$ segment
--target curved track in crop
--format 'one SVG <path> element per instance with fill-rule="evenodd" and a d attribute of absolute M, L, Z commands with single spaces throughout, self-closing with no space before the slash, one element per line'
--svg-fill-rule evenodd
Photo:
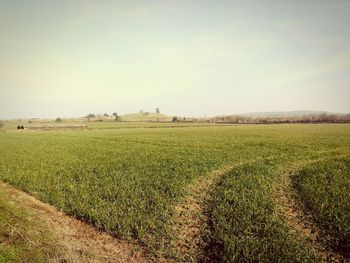
<path fill-rule="evenodd" d="M 187 187 L 186 195 L 181 202 L 177 204 L 175 208 L 177 216 L 176 224 L 174 227 L 177 234 L 175 245 L 176 252 L 183 257 L 179 260 L 186 262 L 195 262 L 199 261 L 203 249 L 205 245 L 205 241 L 203 239 L 203 233 L 208 230 L 208 217 L 205 210 L 207 199 L 213 187 L 220 177 L 221 177 L 233 168 L 228 166 L 210 172 L 206 175 L 201 176 Z"/>
<path fill-rule="evenodd" d="M 277 214 L 283 217 L 291 231 L 296 237 L 307 240 L 316 255 L 317 255 L 323 260 L 329 262 L 350 262 L 347 258 L 335 251 L 327 244 L 327 240 L 329 240 L 329 235 L 321 228 L 318 225 L 314 220 L 312 215 L 300 198 L 295 186 L 293 179 L 293 174 L 307 164 L 318 161 L 316 160 L 313 161 L 301 161 L 291 164 L 282 174 L 278 185 L 276 188 L 276 196 Z"/>

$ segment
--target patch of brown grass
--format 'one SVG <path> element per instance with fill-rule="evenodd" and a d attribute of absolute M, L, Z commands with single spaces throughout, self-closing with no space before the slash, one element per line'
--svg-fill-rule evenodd
<path fill-rule="evenodd" d="M 53 207 L 38 200 L 24 192 L 17 189 L 5 183 L 0 182 L 0 186 L 11 201 L 22 209 L 30 211 L 32 215 L 28 220 L 38 220 L 45 223 L 53 234 L 62 252 L 60 255 L 50 256 L 50 262 L 147 262 L 149 261 L 141 251 L 141 249 L 135 244 L 117 239 L 105 233 L 98 231 L 90 225 L 68 216 L 57 210 Z"/>

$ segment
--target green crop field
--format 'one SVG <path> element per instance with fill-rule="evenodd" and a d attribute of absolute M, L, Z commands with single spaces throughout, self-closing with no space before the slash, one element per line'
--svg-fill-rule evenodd
<path fill-rule="evenodd" d="M 278 202 L 276 192 L 286 171 L 298 162 L 299 166 L 290 176 L 293 187 L 305 208 L 312 213 L 316 224 L 332 237 L 332 248 L 345 257 L 349 257 L 349 246 L 343 246 L 345 241 L 349 245 L 350 220 L 350 125 L 344 124 L 284 125 L 205 125 L 191 126 L 187 124 L 176 125 L 161 123 L 159 128 L 156 124 L 100 124 L 95 123 L 86 130 L 68 131 L 49 131 L 21 132 L 9 131 L 0 134 L 0 179 L 24 190 L 39 199 L 116 237 L 137 242 L 151 260 L 161 259 L 190 262 L 287 261 L 320 261 L 320 256 L 308 239 L 295 233 L 284 215 L 277 211 Z M 213 181 L 208 192 L 202 209 L 207 221 L 205 229 L 200 229 L 199 237 L 202 241 L 196 253 L 187 255 L 180 247 L 181 239 L 176 227 L 181 221 L 176 206 L 188 199 L 190 186 L 210 175 L 211 171 L 222 170 L 226 171 Z"/>
<path fill-rule="evenodd" d="M 329 243 L 336 249 L 346 252 L 350 252 L 350 164 L 350 155 L 332 157 L 315 162 L 304 167 L 296 173 L 296 182 L 297 186 L 300 190 L 303 199 L 315 216 L 319 222 L 329 232 L 330 236 Z"/>

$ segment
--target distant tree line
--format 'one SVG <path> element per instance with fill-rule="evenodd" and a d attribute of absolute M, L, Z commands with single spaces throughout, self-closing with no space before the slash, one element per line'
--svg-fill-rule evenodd
<path fill-rule="evenodd" d="M 258 117 L 235 115 L 221 116 L 215 117 L 210 119 L 211 122 L 220 123 L 249 123 L 253 124 L 276 123 L 346 123 L 350 122 L 350 114 L 332 114 L 322 113 L 324 114 L 315 115 L 293 116 L 278 116 Z"/>
<path fill-rule="evenodd" d="M 90 113 L 83 118 L 87 118 L 90 121 L 92 118 L 95 121 L 103 121 L 105 119 L 112 119 L 112 117 L 114 121 L 119 121 L 120 119 L 120 118 L 117 112 L 115 112 L 110 115 L 107 113 L 102 114 L 98 114 Z"/>
<path fill-rule="evenodd" d="M 111 118 L 113 117 L 114 121 L 120 121 L 121 119 L 121 117 L 116 113 L 118 112 L 115 112 L 110 115 L 107 113 L 101 114 L 97 114 L 91 113 L 87 114 L 84 118 L 88 119 L 89 121 L 92 120 L 97 121 L 101 121 L 106 119 Z M 148 111 L 139 110 L 141 111 L 139 113 L 143 115 L 150 115 L 150 112 Z M 160 109 L 156 107 L 154 113 L 159 114 L 160 114 Z M 56 121 L 59 122 L 60 121 L 57 121 L 60 118 L 57 118 Z"/>
<path fill-rule="evenodd" d="M 151 113 L 148 111 L 140 110 L 139 113 L 144 115 L 148 115 Z M 159 114 L 160 114 L 160 109 L 158 108 L 156 108 L 154 112 L 154 113 Z"/>
<path fill-rule="evenodd" d="M 91 113 L 90 113 L 84 117 L 90 119 L 91 118 L 95 118 L 95 114 Z"/>

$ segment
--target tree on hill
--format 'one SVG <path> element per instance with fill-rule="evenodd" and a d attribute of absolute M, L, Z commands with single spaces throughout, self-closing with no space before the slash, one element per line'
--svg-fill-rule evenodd
<path fill-rule="evenodd" d="M 57 117 L 55 121 L 58 122 L 62 122 L 62 118 L 58 117 Z"/>
<path fill-rule="evenodd" d="M 103 117 L 104 116 L 105 117 L 109 117 L 108 113 L 104 113 Z"/>
<path fill-rule="evenodd" d="M 87 115 L 86 118 L 95 118 L 95 114 L 91 113 Z"/>
<path fill-rule="evenodd" d="M 158 108 L 156 108 L 155 111 L 157 114 L 160 114 L 160 109 Z"/>
<path fill-rule="evenodd" d="M 115 121 L 118 121 L 119 120 L 119 116 L 118 116 L 117 112 L 115 112 L 111 115 L 113 115 L 115 119 Z"/>

